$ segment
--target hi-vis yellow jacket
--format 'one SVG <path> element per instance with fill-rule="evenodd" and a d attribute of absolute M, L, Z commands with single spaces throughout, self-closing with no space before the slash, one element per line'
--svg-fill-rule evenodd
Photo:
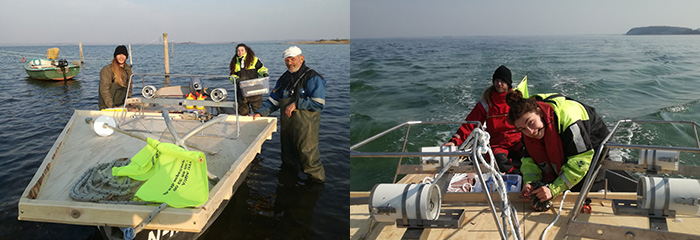
<path fill-rule="evenodd" d="M 268 70 L 258 58 L 254 57 L 252 63 L 243 63 L 246 65 L 243 69 L 241 66 L 241 61 L 245 59 L 246 55 L 241 56 L 234 56 L 230 65 L 230 74 L 235 78 L 242 80 L 246 80 L 258 78 L 268 74 Z"/>
<path fill-rule="evenodd" d="M 534 139 L 523 135 L 523 143 L 525 147 L 525 151 L 521 167 L 524 183 L 530 183 L 537 180 L 541 180 L 548 184 L 554 198 L 564 191 L 573 187 L 581 181 L 587 173 L 594 155 L 603 140 L 608 134 L 607 127 L 594 108 L 558 94 L 539 94 L 534 96 L 538 99 L 538 104 L 542 112 L 542 116 L 545 126 L 545 136 L 541 139 Z"/>

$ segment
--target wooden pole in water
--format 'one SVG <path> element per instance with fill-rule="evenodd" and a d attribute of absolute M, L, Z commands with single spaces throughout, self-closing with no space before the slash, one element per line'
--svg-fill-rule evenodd
<path fill-rule="evenodd" d="M 84 63 L 83 55 L 82 42 L 79 42 L 79 48 L 80 56 L 81 64 Z"/>
<path fill-rule="evenodd" d="M 166 74 L 169 74 L 169 59 L 168 50 L 167 33 L 163 33 L 164 52 L 164 56 L 165 72 L 166 75 L 165 80 L 165 86 L 169 86 L 169 76 Z"/>
<path fill-rule="evenodd" d="M 133 56 L 131 49 L 131 45 L 129 44 L 128 44 L 129 57 L 130 65 L 134 66 L 133 65 L 133 60 L 132 62 Z"/>
<path fill-rule="evenodd" d="M 171 55 L 175 54 L 174 53 L 174 43 L 175 42 L 171 43 Z"/>

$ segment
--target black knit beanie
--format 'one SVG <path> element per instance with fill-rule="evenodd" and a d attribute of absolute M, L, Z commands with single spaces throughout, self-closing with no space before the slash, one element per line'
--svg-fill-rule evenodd
<path fill-rule="evenodd" d="M 512 77 L 511 72 L 506 66 L 502 65 L 496 69 L 496 70 L 493 75 L 493 80 L 498 79 L 500 79 L 504 81 L 512 88 Z"/>
<path fill-rule="evenodd" d="M 120 54 L 124 54 L 127 58 L 129 57 L 128 52 L 126 46 L 122 45 L 118 45 L 114 52 L 114 55 L 115 59 L 117 55 Z"/>

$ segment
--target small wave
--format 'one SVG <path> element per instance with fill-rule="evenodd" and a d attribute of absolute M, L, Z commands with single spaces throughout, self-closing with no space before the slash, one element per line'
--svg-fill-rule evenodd
<path fill-rule="evenodd" d="M 681 113 L 686 111 L 690 108 L 696 105 L 699 100 L 697 100 L 677 106 L 671 106 L 660 109 L 660 113 L 666 112 L 671 113 Z"/>
<path fill-rule="evenodd" d="M 365 81 L 361 80 L 356 80 L 358 81 L 352 81 L 350 84 L 350 92 L 353 93 L 358 92 L 376 90 L 380 88 L 370 85 L 368 85 Z"/>
<path fill-rule="evenodd" d="M 371 121 L 372 119 L 372 117 L 354 111 L 350 113 L 350 115 L 351 123 L 355 123 L 355 121 Z"/>
<path fill-rule="evenodd" d="M 664 108 L 659 111 L 664 112 L 678 113 L 682 112 L 688 109 L 684 106 L 672 106 L 670 107 Z"/>
<path fill-rule="evenodd" d="M 361 69 L 370 69 L 374 68 L 379 67 L 377 63 L 375 61 L 377 60 L 373 59 L 369 59 L 367 60 L 362 60 L 358 62 L 360 62 L 357 67 Z"/>
<path fill-rule="evenodd" d="M 381 75 L 378 71 L 371 69 L 367 70 L 364 70 L 357 73 L 353 73 L 351 76 L 351 78 L 365 79 L 376 79 L 381 77 Z"/>

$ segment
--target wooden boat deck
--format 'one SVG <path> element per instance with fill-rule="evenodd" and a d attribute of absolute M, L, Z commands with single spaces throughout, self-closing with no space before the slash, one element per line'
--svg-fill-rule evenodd
<path fill-rule="evenodd" d="M 94 119 L 101 115 L 109 115 L 118 119 L 122 112 L 109 112 L 76 110 L 71 119 L 58 138 L 22 195 L 19 202 L 19 219 L 23 220 L 99 226 L 134 227 L 147 217 L 156 207 L 148 206 L 109 204 L 73 201 L 69 194 L 75 183 L 86 170 L 100 163 L 109 162 L 122 157 L 130 158 L 147 144 L 143 141 L 117 132 L 107 137 L 100 137 L 92 131 L 92 124 L 85 123 L 85 118 L 90 117 Z M 164 229 L 191 232 L 201 231 L 222 202 L 230 198 L 240 182 L 245 177 L 244 173 L 266 139 L 270 139 L 277 126 L 276 118 L 259 118 L 253 121 L 251 117 L 240 117 L 240 136 L 233 140 L 236 129 L 235 116 L 229 116 L 225 123 L 216 124 L 191 138 L 186 142 L 195 144 L 199 148 L 208 150 L 217 154 L 206 154 L 208 170 L 221 179 L 215 186 L 210 185 L 209 199 L 204 205 L 194 208 L 167 208 L 153 219 L 146 229 Z M 143 113 L 148 117 L 157 118 L 153 120 L 132 121 L 121 128 L 135 130 L 138 134 L 166 142 L 174 142 L 165 125 L 160 113 Z M 179 114 L 170 114 L 174 119 L 173 124 L 180 135 L 199 125 L 199 121 L 189 121 L 179 120 Z M 127 115 L 137 114 L 131 112 Z"/>
<path fill-rule="evenodd" d="M 495 239 L 501 239 L 489 206 L 483 193 L 448 193 L 443 199 L 442 209 L 464 209 L 464 218 L 457 229 L 435 228 L 428 230 L 427 239 L 478 239 L 482 240 Z M 350 209 L 350 239 L 401 239 L 407 228 L 397 228 L 395 223 L 375 223 L 372 227 L 368 210 L 368 204 L 352 205 Z M 534 212 L 531 207 L 531 203 L 519 198 L 517 193 L 509 193 L 509 197 L 518 212 L 518 216 L 524 239 L 539 239 L 544 230 L 555 218 L 558 210 L 561 197 L 554 199 L 552 209 L 546 212 Z M 624 226 L 645 229 L 649 228 L 649 218 L 630 216 L 614 216 L 611 205 L 612 201 L 604 199 L 605 193 L 590 193 L 588 197 L 595 198 L 591 204 L 593 209 L 592 214 L 580 214 L 577 221 L 617 226 Z M 700 235 L 700 217 L 696 216 L 680 216 L 667 219 L 668 231 L 696 235 Z M 571 193 L 567 194 L 561 216 L 557 222 L 549 231 L 545 239 L 564 239 L 566 232 L 564 228 L 569 221 L 569 214 L 572 210 L 578 193 Z M 430 174 L 410 174 L 402 179 L 397 183 L 419 183 Z M 636 199 L 636 193 L 607 193 L 607 199 Z M 350 197 L 368 197 L 370 192 L 353 192 Z M 494 201 L 500 212 L 500 205 L 497 194 L 494 194 Z M 587 239 L 589 238 L 570 237 L 567 239 Z M 600 239 L 606 239 L 601 229 Z M 639 236 L 631 239 L 645 239 Z M 623 235 L 615 239 L 624 239 Z"/>

